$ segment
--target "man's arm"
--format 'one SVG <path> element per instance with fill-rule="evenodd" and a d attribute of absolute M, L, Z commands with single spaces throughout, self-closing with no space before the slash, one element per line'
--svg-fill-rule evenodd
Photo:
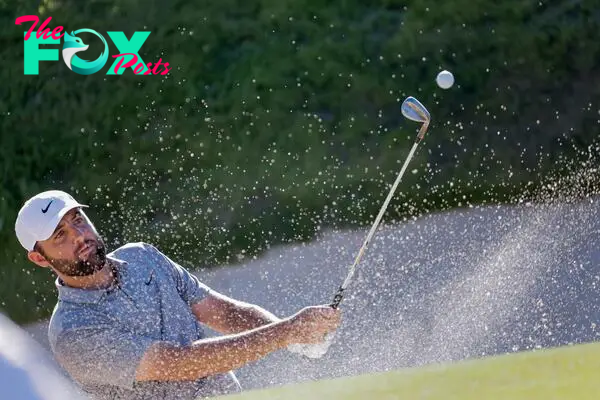
<path fill-rule="evenodd" d="M 227 372 L 241 367 L 248 363 L 259 359 L 274 351 L 295 343 L 317 343 L 323 340 L 324 335 L 332 331 L 340 324 L 340 312 L 326 305 L 318 307 L 308 307 L 293 316 L 243 333 L 199 340 L 195 342 L 190 346 L 178 346 L 164 342 L 158 342 L 150 346 L 142 358 L 136 371 L 135 380 L 140 381 L 186 381 Z"/>
<path fill-rule="evenodd" d="M 295 343 L 317 343 L 323 340 L 324 335 L 332 331 L 339 325 L 341 314 L 329 306 L 307 307 L 291 317 L 243 333 L 199 340 L 187 346 L 153 339 L 122 328 L 100 315 L 95 323 L 60 332 L 54 341 L 53 350 L 55 357 L 60 363 L 77 381 L 89 384 L 110 384 L 130 389 L 134 387 L 136 381 L 189 381 L 216 374 L 227 372 L 263 357 L 269 353 Z"/>
<path fill-rule="evenodd" d="M 146 244 L 148 250 L 156 257 L 159 262 L 164 263 L 174 279 L 177 289 L 183 300 L 187 303 L 198 320 L 218 332 L 224 334 L 238 333 L 281 320 L 273 314 L 255 305 L 235 300 L 217 292 L 199 281 L 196 277 L 153 246 Z"/>
<path fill-rule="evenodd" d="M 271 313 L 259 306 L 236 300 L 215 291 L 211 290 L 209 295 L 200 301 L 191 306 L 192 311 L 198 320 L 218 332 L 225 334 L 233 334 L 257 328 L 261 326 L 280 321 L 280 319 Z"/>
<path fill-rule="evenodd" d="M 158 342 L 151 346 L 141 360 L 136 372 L 136 381 L 142 381 L 154 380 L 161 381 L 186 381 L 227 372 L 241 367 L 250 362 L 256 361 L 270 353 L 288 345 L 290 341 L 291 327 L 288 322 L 280 322 L 267 325 L 240 334 L 203 339 L 195 342 L 190 346 L 182 347 L 165 342 Z"/>

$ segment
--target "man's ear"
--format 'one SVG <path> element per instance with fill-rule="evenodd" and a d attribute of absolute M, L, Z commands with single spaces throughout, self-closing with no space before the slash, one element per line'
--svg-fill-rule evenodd
<path fill-rule="evenodd" d="M 36 251 L 29 251 L 28 254 L 28 259 L 34 263 L 41 267 L 48 268 L 51 266 L 51 265 L 42 254 Z"/>

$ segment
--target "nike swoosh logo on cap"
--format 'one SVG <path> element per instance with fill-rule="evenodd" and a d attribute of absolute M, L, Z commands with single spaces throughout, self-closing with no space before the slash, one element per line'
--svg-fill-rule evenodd
<path fill-rule="evenodd" d="M 42 212 L 45 213 L 47 212 L 49 208 L 53 201 L 52 199 L 48 204 L 45 209 L 42 209 Z"/>

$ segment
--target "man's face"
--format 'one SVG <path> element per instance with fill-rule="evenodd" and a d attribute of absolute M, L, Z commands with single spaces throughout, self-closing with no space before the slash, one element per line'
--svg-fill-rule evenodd
<path fill-rule="evenodd" d="M 81 209 L 76 208 L 69 211 L 62 219 L 50 238 L 44 241 L 37 242 L 34 250 L 42 254 L 55 270 L 67 276 L 85 276 L 90 275 L 102 268 L 106 260 L 106 250 L 105 245 L 91 222 Z"/>

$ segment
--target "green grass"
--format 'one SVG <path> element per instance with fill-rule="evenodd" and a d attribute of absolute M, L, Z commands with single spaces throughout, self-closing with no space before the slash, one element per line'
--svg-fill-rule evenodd
<path fill-rule="evenodd" d="M 249 391 L 241 394 L 221 397 L 229 400 L 280 399 L 376 399 L 463 400 L 501 400 L 597 399 L 600 392 L 600 380 L 597 375 L 600 370 L 600 344 L 586 344 L 546 350 L 533 351 L 466 361 L 457 363 L 432 365 L 420 368 L 400 370 L 391 372 L 297 384 L 271 389 Z"/>

